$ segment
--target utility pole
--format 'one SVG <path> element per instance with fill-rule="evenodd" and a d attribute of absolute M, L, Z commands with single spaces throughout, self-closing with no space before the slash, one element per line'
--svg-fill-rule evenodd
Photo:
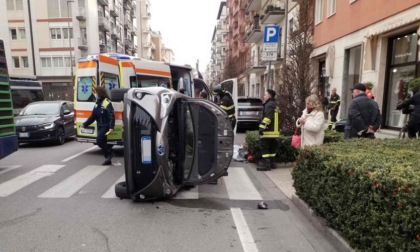
<path fill-rule="evenodd" d="M 284 48 L 283 63 L 283 67 L 284 67 L 283 72 L 284 78 L 283 76 L 283 81 L 285 81 L 287 76 L 287 67 L 286 63 L 287 55 L 287 44 L 288 36 L 287 38 L 288 30 L 288 0 L 286 0 L 285 3 L 285 16 L 284 33 L 285 34 L 284 41 Z"/>
<path fill-rule="evenodd" d="M 69 10 L 70 9 L 69 4 L 70 3 L 74 2 L 73 0 L 69 0 L 67 1 L 67 5 L 68 23 L 68 35 L 70 51 L 70 61 L 71 79 L 71 84 L 73 84 L 73 67 L 72 50 L 73 50 L 71 42 L 70 24 L 70 18 L 72 21 L 72 17 L 70 17 Z"/>

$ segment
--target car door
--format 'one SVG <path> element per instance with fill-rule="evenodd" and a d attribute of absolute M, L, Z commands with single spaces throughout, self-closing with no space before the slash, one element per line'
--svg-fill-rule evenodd
<path fill-rule="evenodd" d="M 61 115 L 63 120 L 63 124 L 65 132 L 65 135 L 66 137 L 72 135 L 74 130 L 73 124 L 74 118 L 74 113 L 73 113 L 71 108 L 70 108 L 69 104 L 65 103 L 62 103 L 60 111 L 61 111 Z M 68 111 L 71 112 L 67 114 L 64 112 Z"/>
<path fill-rule="evenodd" d="M 202 99 L 190 99 L 180 100 L 179 118 L 182 124 L 179 128 L 181 165 L 183 167 L 182 178 L 183 184 L 188 185 L 193 185 L 205 183 L 218 178 L 226 174 L 233 154 L 233 131 L 228 118 L 224 112 L 216 105 L 209 101 Z"/>

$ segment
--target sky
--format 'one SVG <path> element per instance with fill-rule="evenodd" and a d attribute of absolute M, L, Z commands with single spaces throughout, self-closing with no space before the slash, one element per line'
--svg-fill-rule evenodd
<path fill-rule="evenodd" d="M 172 49 L 175 55 L 175 63 L 188 64 L 195 68 L 197 59 L 199 60 L 199 69 L 201 73 L 204 73 L 207 65 L 210 61 L 211 53 L 211 41 L 215 27 L 217 23 L 217 16 L 221 0 L 149 0 L 151 5 L 151 18 L 150 22 L 152 30 L 156 31 L 160 31 L 165 47 Z"/>

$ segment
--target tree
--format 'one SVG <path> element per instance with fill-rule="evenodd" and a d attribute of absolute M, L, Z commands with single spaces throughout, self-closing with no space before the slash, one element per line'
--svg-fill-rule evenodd
<path fill-rule="evenodd" d="M 229 54 L 226 61 L 223 73 L 223 80 L 229 79 L 237 77 L 236 67 L 235 62 L 232 56 Z"/>
<path fill-rule="evenodd" d="M 281 110 L 280 117 L 280 125 L 282 133 L 287 135 L 291 135 L 296 127 L 295 122 L 300 116 L 306 105 L 305 100 L 311 93 L 313 86 L 315 75 L 311 68 L 311 60 L 310 56 L 314 49 L 312 42 L 313 28 L 313 19 L 312 15 L 313 9 L 313 5 L 312 1 L 304 0 L 297 0 L 299 9 L 289 30 L 289 36 L 287 42 L 287 58 L 284 63 L 282 71 L 284 71 L 281 77 L 282 83 L 276 88 L 279 94 L 278 101 L 278 105 Z"/>

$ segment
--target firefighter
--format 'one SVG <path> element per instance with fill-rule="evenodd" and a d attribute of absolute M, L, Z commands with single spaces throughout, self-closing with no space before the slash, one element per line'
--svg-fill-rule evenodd
<path fill-rule="evenodd" d="M 336 92 L 336 88 L 332 88 L 331 93 L 330 101 L 329 103 L 329 107 L 331 118 L 331 119 L 328 127 L 331 131 L 332 127 L 337 120 L 337 116 L 341 100 L 340 101 L 340 97 Z"/>
<path fill-rule="evenodd" d="M 276 94 L 274 90 L 268 88 L 264 96 L 264 107 L 262 120 L 259 126 L 260 144 L 262 159 L 257 168 L 257 170 L 262 171 L 267 171 L 276 168 L 275 158 L 278 147 L 278 139 L 280 135 L 279 128 L 279 120 L 278 118 L 279 110 L 275 103 L 274 99 Z"/>
<path fill-rule="evenodd" d="M 214 87 L 213 92 L 214 95 L 218 95 L 221 99 L 220 104 L 220 108 L 222 108 L 228 115 L 230 122 L 231 122 L 232 130 L 234 129 L 236 125 L 235 108 L 234 102 L 230 93 L 225 91 L 222 87 L 221 85 L 218 85 Z"/>

